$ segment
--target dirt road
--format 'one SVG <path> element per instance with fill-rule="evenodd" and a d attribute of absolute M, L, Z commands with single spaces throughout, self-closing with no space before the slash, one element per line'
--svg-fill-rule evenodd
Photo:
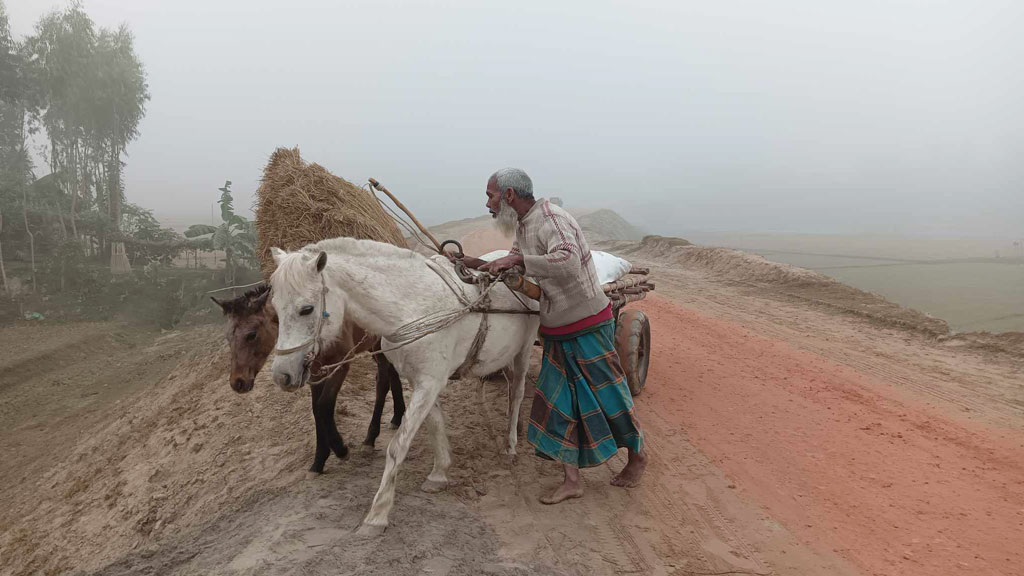
<path fill-rule="evenodd" d="M 5 511 L 0 532 L 0 574 L 435 574 L 635 574 L 674 575 L 743 574 L 850 575 L 1019 574 L 1024 557 L 1024 391 L 1021 358 L 971 349 L 842 313 L 773 286 L 727 281 L 709 270 L 636 256 L 654 269 L 659 295 L 637 305 L 652 317 L 654 349 L 647 389 L 637 402 L 652 461 L 643 487 L 624 491 L 607 484 L 624 463 L 622 456 L 584 474 L 585 498 L 551 508 L 536 500 L 559 481 L 558 468 L 522 450 L 514 464 L 501 455 L 505 394 L 503 382 L 455 382 L 443 397 L 454 456 L 452 488 L 433 496 L 416 489 L 430 467 L 430 449 L 419 437 L 400 476 L 393 525 L 381 540 L 361 540 L 352 533 L 377 488 L 390 429 L 379 439 L 376 454 L 328 461 L 327 474 L 311 478 L 305 471 L 313 455 L 307 391 L 288 395 L 275 389 L 263 373 L 251 395 L 238 395 L 228 390 L 224 344 L 218 330 L 199 328 L 117 355 L 117 367 L 94 359 L 117 352 L 75 336 L 62 345 L 90 357 L 79 377 L 62 367 L 60 397 L 90 397 L 89 420 L 68 419 L 74 403 L 47 404 L 52 376 L 27 370 L 26 351 L 3 354 L 0 367 L 20 376 L 0 387 L 5 455 L 20 468 L 0 476 Z M 359 443 L 372 406 L 372 365 L 356 364 L 339 402 L 339 423 L 347 441 Z M 121 378 L 144 379 L 121 394 L 89 394 Z M 18 416 L 42 406 L 49 426 Z M 67 430 L 75 435 L 59 449 L 43 449 Z M 30 335 L 3 331 L 0 339 L 14 343 Z M 174 356 L 154 364 L 162 350 L 174 350 Z"/>
<path fill-rule="evenodd" d="M 661 326 L 655 329 L 651 381 L 669 384 L 655 389 L 642 402 L 652 434 L 684 433 L 733 482 L 742 499 L 761 505 L 773 520 L 785 526 L 812 549 L 837 553 L 865 574 L 1014 574 L 1024 563 L 1021 540 L 1024 535 L 1024 438 L 1018 429 L 1003 428 L 958 417 L 962 403 L 938 401 L 901 381 L 877 376 L 900 368 L 880 358 L 868 374 L 735 325 L 656 297 L 642 306 Z"/>

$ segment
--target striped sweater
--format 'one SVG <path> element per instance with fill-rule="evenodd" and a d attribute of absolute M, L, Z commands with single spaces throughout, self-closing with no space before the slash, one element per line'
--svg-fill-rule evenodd
<path fill-rule="evenodd" d="M 597 273 L 589 247 L 577 222 L 567 211 L 545 199 L 540 199 L 518 222 L 512 252 L 522 254 L 525 266 L 525 275 L 536 280 L 542 291 L 540 313 L 542 326 L 550 328 L 565 326 L 603 311 L 610 304 L 599 283 Z"/>

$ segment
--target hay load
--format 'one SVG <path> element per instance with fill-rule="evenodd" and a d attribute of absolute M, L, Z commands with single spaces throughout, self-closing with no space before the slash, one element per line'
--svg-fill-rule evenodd
<path fill-rule="evenodd" d="M 256 228 L 258 236 L 258 253 L 264 278 L 268 279 L 276 268 L 269 248 L 276 247 L 288 250 L 295 250 L 314 242 L 341 236 L 385 242 L 403 247 L 407 245 L 396 224 L 371 193 L 331 173 L 317 163 L 307 164 L 302 160 L 298 149 L 278 148 L 271 156 L 264 170 L 262 181 L 257 193 Z"/>

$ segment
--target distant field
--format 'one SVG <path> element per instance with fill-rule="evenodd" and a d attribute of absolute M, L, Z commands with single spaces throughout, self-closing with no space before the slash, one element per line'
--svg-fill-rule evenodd
<path fill-rule="evenodd" d="M 1014 258 L 1013 241 L 938 238 L 860 237 L 824 236 L 695 234 L 683 235 L 699 244 L 732 247 L 759 254 L 771 260 L 814 270 L 857 288 L 878 294 L 895 303 L 915 309 L 945 320 L 957 331 L 1024 331 L 1024 261 Z"/>

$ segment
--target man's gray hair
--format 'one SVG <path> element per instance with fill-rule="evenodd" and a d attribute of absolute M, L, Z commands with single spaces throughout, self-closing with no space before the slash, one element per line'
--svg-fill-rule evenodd
<path fill-rule="evenodd" d="M 532 182 L 529 176 L 523 170 L 515 168 L 504 168 L 494 173 L 491 178 L 495 179 L 497 188 L 502 192 L 511 187 L 519 198 L 529 200 L 534 198 L 533 193 Z"/>

